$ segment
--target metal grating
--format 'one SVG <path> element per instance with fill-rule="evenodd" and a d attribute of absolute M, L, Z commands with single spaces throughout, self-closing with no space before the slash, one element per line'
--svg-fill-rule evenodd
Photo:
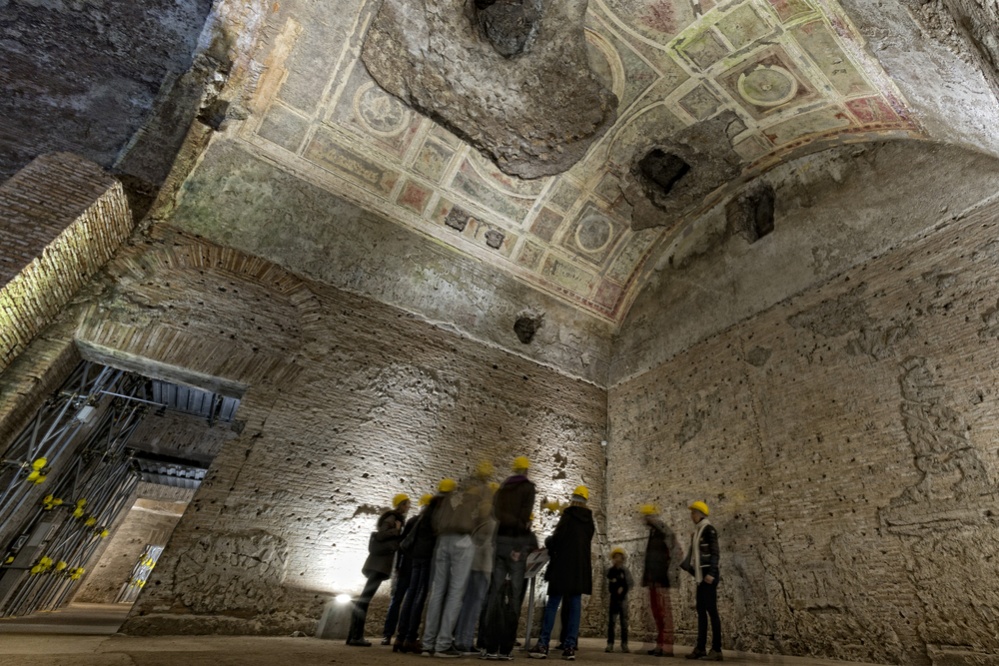
<path fill-rule="evenodd" d="M 152 380 L 153 401 L 162 405 L 167 409 L 204 417 L 212 424 L 216 421 L 231 422 L 240 403 L 239 398 L 233 398 L 194 388 L 165 382 L 158 380 Z"/>

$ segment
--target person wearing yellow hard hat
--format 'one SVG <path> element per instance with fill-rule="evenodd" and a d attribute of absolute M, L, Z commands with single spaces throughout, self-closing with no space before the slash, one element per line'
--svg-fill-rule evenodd
<path fill-rule="evenodd" d="M 660 517 L 658 508 L 652 504 L 645 504 L 639 508 L 639 514 L 648 531 L 642 577 L 642 586 L 648 588 L 651 612 L 656 626 L 656 646 L 648 651 L 649 656 L 666 657 L 673 655 L 674 629 L 670 591 L 669 569 L 671 557 L 670 546 L 673 541 L 673 534 L 665 525 Z"/>
<path fill-rule="evenodd" d="M 722 661 L 721 642 L 721 625 L 717 607 L 717 589 L 719 578 L 719 567 L 720 551 L 717 530 L 708 519 L 710 512 L 708 505 L 703 501 L 698 500 L 691 503 L 688 508 L 695 526 L 692 535 L 690 549 L 681 567 L 693 576 L 697 582 L 696 597 L 696 606 L 698 617 L 698 629 L 697 642 L 693 651 L 687 655 L 687 659 L 701 659 L 713 661 Z M 712 637 L 712 649 L 706 653 L 707 625 L 710 618 Z"/>
<path fill-rule="evenodd" d="M 454 648 L 465 656 L 479 655 L 479 650 L 475 650 L 475 636 L 477 624 L 485 626 L 480 620 L 484 614 L 495 555 L 495 542 L 496 522 L 492 515 L 492 506 L 493 496 L 498 485 L 490 482 L 495 470 L 491 462 L 482 460 L 475 468 L 468 490 L 482 505 L 482 514 L 487 517 L 472 533 L 475 550 L 471 569 L 454 635 Z"/>
<path fill-rule="evenodd" d="M 421 513 L 408 518 L 403 526 L 396 558 L 392 579 L 390 603 L 383 628 L 383 634 L 382 645 L 391 645 L 393 636 L 398 626 L 402 607 L 412 579 L 413 559 L 411 555 L 411 545 L 415 536 L 414 531 L 419 520 Z M 421 508 L 427 505 L 432 496 L 425 493 L 417 502 Z M 393 498 L 393 505 L 404 498 L 409 502 L 409 497 L 401 494 Z"/>
<path fill-rule="evenodd" d="M 629 653 L 628 640 L 628 612 L 627 595 L 634 586 L 634 582 L 626 564 L 626 554 L 623 548 L 615 547 L 611 552 L 611 565 L 605 574 L 608 582 L 609 602 L 607 642 L 606 652 L 612 652 L 615 640 L 615 618 L 619 618 L 621 633 L 621 652 Z"/>
<path fill-rule="evenodd" d="M 536 497 L 536 485 L 528 478 L 530 463 L 526 456 L 517 456 L 511 465 L 513 474 L 503 481 L 493 497 L 493 515 L 496 520 L 496 542 L 492 576 L 486 606 L 486 634 L 484 644 L 487 658 L 496 659 L 512 656 L 520 614 L 525 587 L 526 559 L 532 548 L 533 536 L 530 525 L 530 517 Z M 505 593 L 503 586 L 508 576 L 510 580 L 509 594 Z"/>
<path fill-rule="evenodd" d="M 392 498 L 392 508 L 382 513 L 376 524 L 376 530 L 370 534 L 368 546 L 369 554 L 362 568 L 362 573 L 366 576 L 367 580 L 360 596 L 354 601 L 346 645 L 358 647 L 370 647 L 371 643 L 364 638 L 364 629 L 367 611 L 371 600 L 384 580 L 389 579 L 393 572 L 396 553 L 399 547 L 406 514 L 410 506 L 410 499 L 405 493 L 399 493 Z"/>
<path fill-rule="evenodd" d="M 434 511 L 439 507 L 441 501 L 456 488 L 456 482 L 452 479 L 446 478 L 439 481 L 437 494 L 427 493 L 421 496 L 419 503 L 421 509 L 413 528 L 400 544 L 400 550 L 405 552 L 407 558 L 411 561 L 409 585 L 404 594 L 400 610 L 396 638 L 393 644 L 393 652 L 420 652 L 421 645 L 418 639 L 418 632 L 429 589 L 436 538 L 432 523 Z"/>
<path fill-rule="evenodd" d="M 575 660 L 581 614 L 581 595 L 592 594 L 591 544 L 595 529 L 592 512 L 588 507 L 589 489 L 581 484 L 572 492 L 570 504 L 563 512 L 553 534 L 546 539 L 545 544 L 550 558 L 546 575 L 548 582 L 548 599 L 543 615 L 542 627 L 536 645 L 528 651 L 531 658 L 547 658 L 549 649 L 549 644 L 559 606 L 564 602 L 569 607 L 569 625 L 563 645 L 562 659 Z"/>

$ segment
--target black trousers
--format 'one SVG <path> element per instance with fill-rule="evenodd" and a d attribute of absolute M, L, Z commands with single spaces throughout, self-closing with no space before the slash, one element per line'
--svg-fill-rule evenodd
<path fill-rule="evenodd" d="M 383 630 L 383 637 L 387 639 L 391 639 L 396 630 L 399 620 L 401 608 L 407 591 L 409 587 L 412 573 L 412 566 L 409 564 L 398 569 L 395 587 L 393 591 L 386 617 L 385 624 Z"/>
<path fill-rule="evenodd" d="M 375 573 L 368 576 L 367 581 L 360 595 L 354 602 L 352 611 L 351 622 L 348 634 L 348 641 L 364 639 L 364 630 L 367 611 L 371 600 L 377 591 L 381 583 L 389 577 L 384 574 L 379 573 Z"/>
<path fill-rule="evenodd" d="M 703 581 L 698 584 L 696 594 L 696 607 L 698 618 L 698 635 L 695 650 L 705 651 L 707 635 L 707 624 L 710 617 L 712 636 L 712 650 L 721 652 L 721 626 L 720 619 L 717 609 L 717 589 L 718 581 L 709 584 Z"/>
<path fill-rule="evenodd" d="M 621 630 L 621 646 L 627 646 L 628 642 L 628 615 L 627 608 L 620 603 L 616 603 L 612 602 L 609 609 L 607 639 L 608 645 L 613 645 L 615 641 L 615 617 L 619 618 Z"/>

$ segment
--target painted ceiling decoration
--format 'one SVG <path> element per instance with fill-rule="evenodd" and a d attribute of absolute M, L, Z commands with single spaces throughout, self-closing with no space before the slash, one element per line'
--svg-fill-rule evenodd
<path fill-rule="evenodd" d="M 504 174 L 482 154 L 376 85 L 360 58 L 364 41 L 381 3 L 375 0 L 339 0 L 327 26 L 302 25 L 289 18 L 277 37 L 253 104 L 258 111 L 241 129 L 239 138 L 252 152 L 293 171 L 301 177 L 463 252 L 502 268 L 531 285 L 612 323 L 622 319 L 653 256 L 664 248 L 679 221 L 634 231 L 635 197 L 627 196 L 640 150 L 724 121 L 725 131 L 712 134 L 743 176 L 760 172 L 808 146 L 829 142 L 924 136 L 895 86 L 864 46 L 863 40 L 840 6 L 830 0 L 743 0 L 716 4 L 711 0 L 590 0 L 584 22 L 590 67 L 619 100 L 616 122 L 571 169 L 561 175 L 525 180 Z M 323 61 L 332 63 L 318 85 L 315 71 L 318 49 L 330 50 L 329 34 L 342 37 Z"/>

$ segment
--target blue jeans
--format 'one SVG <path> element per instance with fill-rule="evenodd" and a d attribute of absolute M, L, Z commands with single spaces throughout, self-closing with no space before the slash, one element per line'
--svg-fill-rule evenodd
<path fill-rule="evenodd" d="M 548 647 L 559 606 L 564 601 L 568 608 L 569 618 L 569 623 L 564 644 L 565 648 L 571 648 L 575 649 L 578 645 L 579 628 L 581 617 L 581 595 L 562 595 L 549 593 L 544 613 L 542 626 L 537 645 Z"/>
<path fill-rule="evenodd" d="M 462 606 L 464 595 L 475 553 L 475 546 L 470 534 L 445 534 L 438 537 L 433 562 L 433 568 L 424 634 L 422 643 L 423 649 L 443 652 L 452 647 L 454 639 L 453 634 Z"/>

